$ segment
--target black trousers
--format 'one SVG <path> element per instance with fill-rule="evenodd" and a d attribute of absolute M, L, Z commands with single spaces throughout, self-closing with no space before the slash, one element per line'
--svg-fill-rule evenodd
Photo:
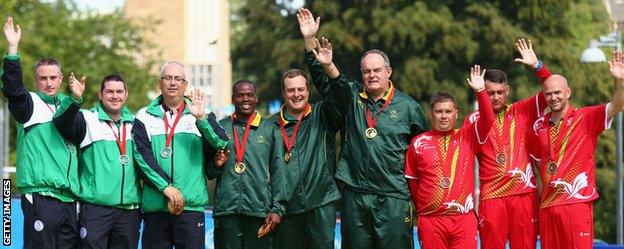
<path fill-rule="evenodd" d="M 205 249 L 205 216 L 204 212 L 194 211 L 184 211 L 179 215 L 174 215 L 167 212 L 156 212 L 144 213 L 144 228 L 142 240 L 142 245 L 143 249 L 171 249 L 175 245 L 176 249 Z"/>
<path fill-rule="evenodd" d="M 76 202 L 63 202 L 54 198 L 40 195 L 35 192 L 30 194 L 25 194 L 21 196 L 21 205 L 24 216 L 24 249 L 37 249 L 39 248 L 52 249 L 78 248 L 78 222 Z"/>
<path fill-rule="evenodd" d="M 87 203 L 82 203 L 79 215 L 80 239 L 80 247 L 84 249 L 135 249 L 138 245 L 139 233 L 141 218 L 141 212 L 139 209 L 133 210 L 127 210 L 111 207 L 95 205 Z"/>

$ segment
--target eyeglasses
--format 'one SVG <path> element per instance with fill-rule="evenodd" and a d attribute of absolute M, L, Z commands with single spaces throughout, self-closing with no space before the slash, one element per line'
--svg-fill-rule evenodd
<path fill-rule="evenodd" d="M 169 83 L 173 80 L 174 81 L 177 83 L 184 83 L 187 81 L 182 77 L 178 76 L 164 75 L 166 76 L 161 76 L 160 80 L 165 81 L 163 82 Z"/>

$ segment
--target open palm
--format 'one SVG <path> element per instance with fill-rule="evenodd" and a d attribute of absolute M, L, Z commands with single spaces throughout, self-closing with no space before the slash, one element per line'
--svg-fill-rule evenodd
<path fill-rule="evenodd" d="M 612 76 L 617 80 L 624 80 L 624 59 L 621 51 L 614 51 L 612 54 L 612 61 L 609 62 L 609 68 Z"/>

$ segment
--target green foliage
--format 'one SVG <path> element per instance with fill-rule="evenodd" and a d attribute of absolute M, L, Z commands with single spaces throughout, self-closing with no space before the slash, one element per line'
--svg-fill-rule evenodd
<path fill-rule="evenodd" d="M 612 80 L 606 64 L 583 64 L 579 62 L 580 54 L 587 46 L 589 40 L 610 32 L 610 25 L 603 1 L 595 0 L 528 0 L 496 1 L 468 0 L 464 1 L 442 0 L 409 1 L 405 0 L 308 0 L 304 5 L 322 19 L 318 35 L 329 38 L 334 49 L 334 62 L 343 72 L 355 78 L 359 77 L 359 57 L 368 49 L 379 48 L 389 55 L 393 69 L 392 79 L 398 88 L 412 96 L 428 109 L 427 103 L 431 95 L 440 90 L 450 91 L 457 97 L 461 112 L 465 115 L 471 111 L 474 97 L 465 84 L 470 66 L 474 64 L 504 70 L 509 76 L 511 88 L 510 102 L 536 94 L 540 87 L 533 71 L 515 63 L 513 59 L 519 56 L 513 43 L 519 38 L 531 38 L 538 57 L 547 64 L 551 71 L 566 76 L 573 91 L 573 102 L 577 107 L 608 102 L 612 94 Z M 258 82 L 261 100 L 281 99 L 278 84 L 281 73 L 290 68 L 305 68 L 302 58 L 304 46 L 298 27 L 295 13 L 288 1 L 250 1 L 238 0 L 233 15 L 232 58 L 235 78 L 248 78 Z M 614 167 L 615 149 L 613 132 L 609 131 L 600 137 L 596 155 L 598 172 L 611 172 Z M 603 205 L 601 199 L 596 208 L 596 237 L 613 242 L 615 238 L 610 225 L 599 229 L 598 224 L 612 224 L 615 219 L 614 207 Z M 611 193 L 614 177 L 601 176 L 598 180 L 604 197 Z"/>

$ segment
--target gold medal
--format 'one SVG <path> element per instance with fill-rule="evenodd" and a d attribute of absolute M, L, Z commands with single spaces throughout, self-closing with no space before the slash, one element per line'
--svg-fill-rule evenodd
<path fill-rule="evenodd" d="M 378 133 L 376 129 L 372 127 L 365 129 L 365 135 L 367 138 L 372 139 L 376 137 Z"/>
<path fill-rule="evenodd" d="M 164 147 L 161 151 L 161 157 L 166 158 L 167 158 L 171 157 L 172 153 L 172 151 L 171 147 Z"/>
<path fill-rule="evenodd" d="M 547 171 L 549 174 L 553 174 L 557 171 L 558 167 L 557 163 L 553 162 L 549 162 L 551 163 L 548 163 L 547 167 Z"/>
<path fill-rule="evenodd" d="M 285 161 L 288 162 L 289 162 L 292 156 L 291 152 L 286 152 L 284 156 Z"/>
<path fill-rule="evenodd" d="M 506 154 L 502 153 L 497 155 L 496 160 L 497 163 L 502 165 L 505 164 L 507 158 Z"/>
<path fill-rule="evenodd" d="M 438 183 L 438 185 L 442 188 L 446 189 L 450 187 L 451 183 L 451 182 L 450 178 L 446 177 L 441 177 Z"/>
<path fill-rule="evenodd" d="M 246 168 L 245 164 L 241 162 L 240 163 L 236 163 L 234 166 L 234 170 L 237 174 L 241 174 L 245 172 Z"/>

